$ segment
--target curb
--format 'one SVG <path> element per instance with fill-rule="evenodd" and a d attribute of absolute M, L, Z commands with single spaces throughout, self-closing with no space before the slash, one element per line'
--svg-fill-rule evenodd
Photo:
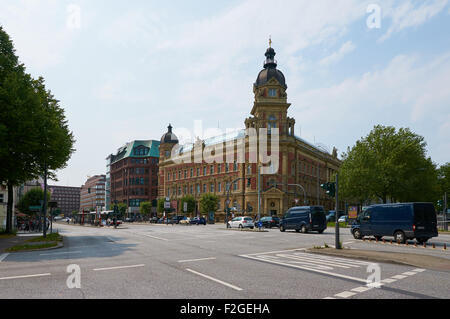
<path fill-rule="evenodd" d="M 411 261 L 408 261 L 395 259 L 395 253 L 390 252 L 386 254 L 392 254 L 393 258 L 380 256 L 358 255 L 351 254 L 347 254 L 345 250 L 340 250 L 337 252 L 334 250 L 333 252 L 322 249 L 318 249 L 310 248 L 305 251 L 314 254 L 319 254 L 336 257 L 341 257 L 345 258 L 363 260 L 368 261 L 379 262 L 417 267 L 431 269 L 439 271 L 450 271 L 450 261 L 444 258 L 440 257 L 432 256 L 428 255 L 414 254 L 417 258 L 421 257 L 430 258 L 435 260 L 439 260 L 446 263 L 446 267 L 431 265 L 425 265 Z M 380 251 L 374 251 L 380 253 L 387 253 Z M 354 249 L 349 249 L 354 251 Z"/>
<path fill-rule="evenodd" d="M 6 252 L 10 254 L 11 254 L 27 252 L 42 251 L 52 250 L 57 249 L 63 248 L 64 246 L 63 242 L 58 242 L 56 246 L 46 248 L 36 249 L 25 250 L 10 252 Z"/>

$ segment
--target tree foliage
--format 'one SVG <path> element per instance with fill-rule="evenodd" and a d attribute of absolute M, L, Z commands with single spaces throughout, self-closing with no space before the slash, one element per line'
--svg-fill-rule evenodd
<path fill-rule="evenodd" d="M 165 199 L 163 198 L 159 198 L 157 202 L 157 212 L 161 214 L 164 213 L 165 209 L 164 208 Z"/>
<path fill-rule="evenodd" d="M 150 215 L 151 214 L 151 210 L 152 206 L 150 202 L 142 202 L 141 201 L 139 210 L 141 215 L 146 216 Z"/>
<path fill-rule="evenodd" d="M 42 176 L 45 168 L 49 171 L 50 178 L 55 178 L 55 170 L 64 168 L 73 151 L 74 138 L 68 127 L 63 110 L 50 91 L 46 89 L 43 78 L 35 79 L 25 72 L 25 68 L 16 56 L 13 44 L 7 33 L 0 26 L 0 164 L 0 182 L 5 182 L 8 186 L 7 231 L 12 231 L 12 209 L 13 187 L 32 179 Z"/>
<path fill-rule="evenodd" d="M 180 203 L 181 207 L 181 211 L 184 212 L 184 203 L 187 203 L 187 213 L 192 213 L 195 211 L 196 203 L 194 196 L 190 195 L 185 195 L 185 196 L 181 198 Z"/>
<path fill-rule="evenodd" d="M 450 162 L 449 162 L 444 165 L 440 166 L 438 170 L 438 181 L 440 193 L 441 195 L 445 193 L 447 193 L 448 198 L 450 195 Z"/>
<path fill-rule="evenodd" d="M 340 169 L 339 188 L 339 195 L 341 199 L 364 203 L 372 200 L 385 202 L 427 201 L 434 202 L 437 195 L 437 172 L 435 164 L 426 155 L 426 143 L 423 137 L 413 133 L 407 128 L 401 128 L 397 131 L 394 127 L 387 127 L 378 125 L 364 138 L 356 142 L 355 146 L 343 154 L 343 163 Z"/>
<path fill-rule="evenodd" d="M 29 215 L 35 215 L 40 213 L 29 209 L 30 206 L 41 206 L 40 200 L 41 201 L 42 201 L 44 197 L 44 191 L 40 188 L 33 188 L 28 191 L 20 200 L 17 205 L 18 210 L 23 213 Z M 51 194 L 48 190 L 47 195 L 47 200 L 50 201 Z"/>
<path fill-rule="evenodd" d="M 199 209 L 202 214 L 207 214 L 210 212 L 214 212 L 216 211 L 218 207 L 219 199 L 217 195 L 213 194 L 203 194 L 200 199 L 199 202 Z"/>

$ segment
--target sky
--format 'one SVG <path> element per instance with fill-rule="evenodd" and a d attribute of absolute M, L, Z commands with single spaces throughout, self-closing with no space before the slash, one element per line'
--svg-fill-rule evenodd
<path fill-rule="evenodd" d="M 295 134 L 312 143 L 322 145 L 331 151 L 335 146 L 340 154 L 370 132 L 376 124 L 408 128 L 425 138 L 429 155 L 438 166 L 450 161 L 450 0 L 387 0 L 383 1 L 339 0 L 295 0 L 291 1 L 247 0 L 208 1 L 204 0 L 134 1 L 88 0 L 0 0 L 0 24 L 13 40 L 19 58 L 33 77 L 44 76 L 47 86 L 61 103 L 76 140 L 75 151 L 66 168 L 58 171 L 56 185 L 81 186 L 89 176 L 106 173 L 106 157 L 127 142 L 134 140 L 160 139 L 171 122 L 175 134 L 194 130 L 195 121 L 202 121 L 202 128 L 242 128 L 253 106 L 253 85 L 259 72 L 263 68 L 264 54 L 271 36 L 279 68 L 286 76 L 288 101 L 292 104 L 287 115 L 296 119 Z"/>

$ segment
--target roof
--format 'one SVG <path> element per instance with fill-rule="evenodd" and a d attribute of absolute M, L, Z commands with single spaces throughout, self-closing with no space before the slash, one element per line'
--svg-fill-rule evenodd
<path fill-rule="evenodd" d="M 121 160 L 125 158 L 137 158 L 154 157 L 159 158 L 159 148 L 160 142 L 155 140 L 136 140 L 126 144 L 118 149 L 117 153 L 111 155 L 111 164 Z M 149 148 L 149 153 L 141 155 L 137 155 L 132 151 L 137 148 L 141 146 Z"/>

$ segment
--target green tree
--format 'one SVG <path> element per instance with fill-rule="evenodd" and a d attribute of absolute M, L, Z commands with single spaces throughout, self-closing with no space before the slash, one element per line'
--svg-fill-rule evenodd
<path fill-rule="evenodd" d="M 128 206 L 126 205 L 128 204 L 123 203 L 119 203 L 117 204 L 119 212 L 121 218 L 124 218 L 126 215 Z"/>
<path fill-rule="evenodd" d="M 440 166 L 438 170 L 438 180 L 440 195 L 442 195 L 447 192 L 447 196 L 450 196 L 450 162 L 449 162 L 444 165 Z"/>
<path fill-rule="evenodd" d="M 180 203 L 181 207 L 181 211 L 184 212 L 184 203 L 187 203 L 187 211 L 186 213 L 190 214 L 194 212 L 195 211 L 196 203 L 194 196 L 190 195 L 185 195 L 185 196 L 181 198 Z"/>
<path fill-rule="evenodd" d="M 413 133 L 407 128 L 401 128 L 397 131 L 394 127 L 386 127 L 378 125 L 364 138 L 356 142 L 355 146 L 343 154 L 343 162 L 340 170 L 339 195 L 341 199 L 363 203 L 372 200 L 380 200 L 385 204 L 388 200 L 392 202 L 419 201 L 435 201 L 438 189 L 437 180 L 437 172 L 435 164 L 426 155 L 426 143 L 423 137 Z"/>
<path fill-rule="evenodd" d="M 151 210 L 152 206 L 150 202 L 142 202 L 141 201 L 139 210 L 141 215 L 145 218 L 149 216 L 151 214 Z"/>
<path fill-rule="evenodd" d="M 199 208 L 201 213 L 204 214 L 208 214 L 209 212 L 213 212 L 217 211 L 219 200 L 218 196 L 214 194 L 203 194 L 200 199 L 199 202 Z"/>
<path fill-rule="evenodd" d="M 165 199 L 163 198 L 159 198 L 157 202 L 157 212 L 161 214 L 163 214 L 165 210 L 164 207 Z"/>
<path fill-rule="evenodd" d="M 44 196 L 44 191 L 40 188 L 33 188 L 28 191 L 19 201 L 17 205 L 18 210 L 23 213 L 28 215 L 32 215 L 39 214 L 39 212 L 33 211 L 32 211 L 28 208 L 31 206 L 41 206 L 40 201 L 43 200 Z M 47 192 L 47 200 L 49 201 L 51 196 L 50 192 Z"/>
<path fill-rule="evenodd" d="M 49 177 L 55 179 L 54 170 L 64 168 L 73 151 L 74 138 L 68 127 L 64 112 L 60 107 L 59 103 L 45 87 L 43 79 L 34 80 L 30 75 L 25 73 L 25 67 L 19 63 L 12 42 L 6 32 L 0 26 L 0 164 L 0 182 L 6 182 L 8 189 L 7 218 L 6 231 L 12 231 L 13 187 L 20 184 L 43 175 L 48 172 Z"/>

